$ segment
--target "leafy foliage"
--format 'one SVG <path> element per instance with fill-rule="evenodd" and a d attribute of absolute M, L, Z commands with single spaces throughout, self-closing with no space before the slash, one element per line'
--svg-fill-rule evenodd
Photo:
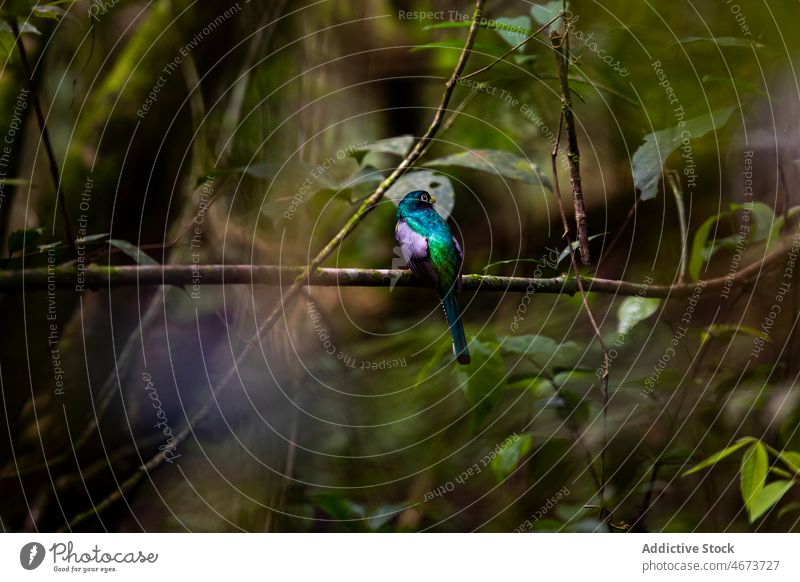
<path fill-rule="evenodd" d="M 533 445 L 533 436 L 529 434 L 520 435 L 507 446 L 503 448 L 491 462 L 491 468 L 498 482 L 502 482 L 516 469 L 519 464 L 532 449 Z"/>
<path fill-rule="evenodd" d="M 499 346 L 492 341 L 475 339 L 469 345 L 472 362 L 469 366 L 461 366 L 454 369 L 455 378 L 464 394 L 470 407 L 473 428 L 479 426 L 503 399 L 503 382 L 506 376 L 506 365 L 499 352 Z"/>
<path fill-rule="evenodd" d="M 529 184 L 536 184 L 552 190 L 552 185 L 549 179 L 543 173 L 536 164 L 520 157 L 510 152 L 498 150 L 472 150 L 448 156 L 428 162 L 426 166 L 433 167 L 460 166 L 510 178 Z"/>
<path fill-rule="evenodd" d="M 697 230 L 694 235 L 690 253 L 689 268 L 689 274 L 695 280 L 700 280 L 702 267 L 708 262 L 715 253 L 723 249 L 733 250 L 746 248 L 756 243 L 765 243 L 768 247 L 773 246 L 778 237 L 776 226 L 779 222 L 771 207 L 759 202 L 755 202 L 746 206 L 739 204 L 731 204 L 729 209 L 706 219 Z M 712 229 L 722 220 L 734 218 L 737 212 L 744 214 L 745 221 L 737 234 L 722 238 L 709 240 Z M 784 223 L 781 216 L 780 224 Z"/>
<path fill-rule="evenodd" d="M 107 242 L 112 246 L 120 250 L 135 261 L 137 264 L 148 265 L 156 265 L 159 263 L 136 246 L 129 242 L 118 239 L 111 239 Z"/>
<path fill-rule="evenodd" d="M 684 6 L 662 2 L 657 21 L 648 5 L 614 0 L 602 7 L 572 6 L 567 81 L 573 95 L 581 172 L 596 263 L 578 268 L 590 290 L 587 294 L 463 291 L 460 296 L 473 363 L 457 365 L 436 298 L 427 288 L 307 287 L 285 304 L 285 287 L 233 285 L 203 287 L 200 301 L 181 293 L 81 292 L 3 294 L 2 378 L 15 458 L 0 457 L 5 498 L 0 510 L 6 529 L 63 527 L 64 516 L 85 515 L 84 529 L 332 531 L 517 531 L 528 521 L 527 531 L 696 530 L 716 527 L 797 530 L 800 410 L 794 395 L 796 272 L 791 246 L 800 216 L 790 134 L 794 108 L 785 74 L 800 46 L 790 7 L 747 13 L 748 36 L 723 2 L 702 7 L 708 28 L 686 18 Z M 120 4 L 92 17 L 81 3 L 13 0 L 1 6 L 0 43 L 7 55 L 0 91 L 7 117 L 2 130 L 16 139 L 0 182 L 3 281 L 20 280 L 18 269 L 78 265 L 216 265 L 304 265 L 332 240 L 342 241 L 320 268 L 397 269 L 393 204 L 411 190 L 428 189 L 465 242 L 464 273 L 557 278 L 574 291 L 569 249 L 553 190 L 552 149 L 571 240 L 575 238 L 561 88 L 548 35 L 564 31 L 562 21 L 505 55 L 564 9 L 565 2 L 491 3 L 433 140 L 356 229 L 341 230 L 424 134 L 463 48 L 469 20 L 375 18 L 346 3 L 318 3 L 297 12 L 289 2 L 244 3 L 225 21 L 215 3 L 155 2 L 134 14 Z M 191 434 L 175 451 L 191 472 L 161 470 L 153 483 L 171 512 L 151 511 L 152 488 L 123 490 L 129 510 L 93 516 L 84 510 L 117 493 L 142 460 L 160 455 L 150 395 L 143 399 L 139 366 L 145 362 L 173 434 Z M 57 208 L 43 140 L 12 32 L 19 25 L 47 122 L 73 230 L 80 225 L 80 259 L 73 255 Z M 651 291 L 678 281 L 686 253 L 689 279 L 710 281 L 782 248 L 787 252 L 746 282 L 746 294 L 722 297 L 718 284 L 657 299 Z M 674 178 L 686 209 L 676 212 L 672 195 L 656 200 L 665 171 Z M 609 351 L 608 386 L 602 380 L 604 358 L 587 306 Z M 612 293 L 615 279 L 640 286 L 630 297 Z M 411 3 L 418 15 L 442 8 L 430 0 Z M 697 434 L 711 456 L 697 463 Z M 743 30 L 735 36 L 710 36 L 709 30 Z M 269 334 L 255 334 L 265 321 L 278 321 Z M 698 499 L 714 495 L 713 516 Z M 36 501 L 33 514 L 17 502 L 24 497 Z M 216 399 L 226 377 L 233 387 Z"/>
<path fill-rule="evenodd" d="M 632 297 L 628 297 L 623 300 L 618 309 L 617 315 L 618 321 L 617 333 L 620 335 L 628 334 L 637 324 L 645 320 L 655 313 L 661 304 L 660 298 Z"/>
<path fill-rule="evenodd" d="M 687 476 L 714 465 L 743 448 L 747 447 L 741 459 L 740 476 L 740 488 L 743 501 L 748 512 L 750 523 L 754 522 L 775 506 L 792 487 L 798 483 L 797 479 L 799 475 L 797 463 L 800 459 L 800 453 L 792 451 L 778 451 L 757 439 L 746 437 L 738 441 L 733 445 L 716 453 L 683 474 Z M 768 473 L 771 467 L 768 452 L 774 455 L 775 459 L 784 463 L 791 473 L 785 473 L 789 478 L 766 483 Z"/>
<path fill-rule="evenodd" d="M 37 228 L 19 230 L 11 233 L 8 240 L 8 246 L 9 256 L 29 248 L 37 245 L 42 239 L 44 230 L 41 226 Z"/>
<path fill-rule="evenodd" d="M 684 140 L 690 140 L 699 138 L 712 131 L 720 129 L 728 120 L 736 108 L 728 107 L 681 122 L 677 125 L 645 135 L 644 142 L 635 152 L 632 159 L 632 168 L 634 179 L 634 185 L 639 192 L 642 200 L 650 200 L 656 196 L 663 171 L 671 155 L 680 148 Z"/>

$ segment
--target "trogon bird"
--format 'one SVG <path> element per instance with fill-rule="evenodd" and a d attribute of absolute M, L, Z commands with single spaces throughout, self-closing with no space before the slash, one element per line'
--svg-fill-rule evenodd
<path fill-rule="evenodd" d="M 395 231 L 395 237 L 400 246 L 402 255 L 412 272 L 423 281 L 435 289 L 441 301 L 451 334 L 454 354 L 460 364 L 470 364 L 470 358 L 463 326 L 457 294 L 461 284 L 461 269 L 463 261 L 463 253 L 448 224 L 434 209 L 435 197 L 424 190 L 408 192 L 397 207 L 397 223 Z"/>

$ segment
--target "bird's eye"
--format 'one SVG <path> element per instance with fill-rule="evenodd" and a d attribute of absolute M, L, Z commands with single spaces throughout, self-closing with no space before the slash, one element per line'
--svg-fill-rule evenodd
<path fill-rule="evenodd" d="M 430 202 L 430 198 L 428 194 L 426 193 L 424 193 L 420 195 L 420 200 L 424 202 Z"/>

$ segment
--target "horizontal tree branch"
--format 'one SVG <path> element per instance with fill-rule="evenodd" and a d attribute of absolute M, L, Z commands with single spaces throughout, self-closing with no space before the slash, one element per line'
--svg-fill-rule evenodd
<path fill-rule="evenodd" d="M 91 265 L 81 271 L 74 267 L 37 268 L 13 271 L 0 271 L 0 292 L 14 292 L 52 290 L 90 291 L 111 287 L 128 287 L 162 285 L 189 286 L 190 290 L 199 285 L 255 285 L 290 286 L 307 267 L 303 266 L 280 267 L 276 266 L 170 264 L 166 265 L 114 266 Z M 354 268 L 316 268 L 302 284 L 310 286 L 376 287 L 426 287 L 410 271 Z M 468 274 L 462 277 L 462 289 L 472 291 L 557 293 L 571 295 L 579 291 L 577 279 L 571 275 L 546 278 L 506 277 L 488 275 Z M 591 277 L 580 277 L 586 291 L 627 296 L 640 294 L 652 297 L 684 297 L 692 294 L 698 283 L 667 285 L 648 285 L 625 281 Z M 762 270 L 781 261 L 786 250 L 782 247 L 730 277 L 721 277 L 704 281 L 707 290 L 743 282 L 755 276 Z"/>

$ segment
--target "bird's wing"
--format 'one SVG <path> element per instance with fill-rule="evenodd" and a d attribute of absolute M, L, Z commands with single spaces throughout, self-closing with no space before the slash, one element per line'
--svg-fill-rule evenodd
<path fill-rule="evenodd" d="M 400 220 L 397 224 L 395 233 L 397 242 L 399 243 L 402 255 L 410 269 L 421 279 L 431 286 L 435 286 L 438 279 L 430 259 L 427 239 L 423 236 L 415 232 L 404 220 Z"/>
<path fill-rule="evenodd" d="M 463 252 L 461 247 L 456 237 L 452 235 L 452 240 L 455 248 L 458 259 L 458 268 L 457 275 L 456 288 L 460 290 L 461 286 L 461 278 L 463 262 Z"/>

